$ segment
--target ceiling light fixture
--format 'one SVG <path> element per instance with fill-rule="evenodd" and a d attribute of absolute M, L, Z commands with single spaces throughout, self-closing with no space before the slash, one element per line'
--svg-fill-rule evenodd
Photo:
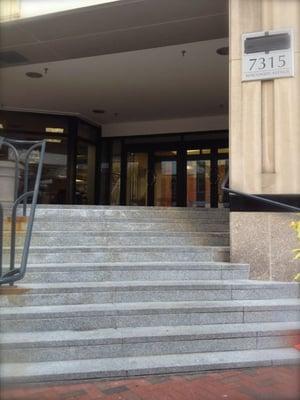
<path fill-rule="evenodd" d="M 60 139 L 46 139 L 46 142 L 49 143 L 62 143 L 62 140 Z"/>
<path fill-rule="evenodd" d="M 218 55 L 227 56 L 229 55 L 229 48 L 227 45 L 226 47 L 222 47 L 217 49 L 216 52 Z"/>
<path fill-rule="evenodd" d="M 93 113 L 98 114 L 104 114 L 105 112 L 105 110 L 99 109 L 93 109 L 93 111 L 92 109 Z"/>
<path fill-rule="evenodd" d="M 51 133 L 64 133 L 64 128 L 50 127 L 46 127 L 45 130 L 46 132 Z"/>
<path fill-rule="evenodd" d="M 44 76 L 40 73 L 36 72 L 27 72 L 26 75 L 27 77 L 32 78 L 41 78 Z"/>

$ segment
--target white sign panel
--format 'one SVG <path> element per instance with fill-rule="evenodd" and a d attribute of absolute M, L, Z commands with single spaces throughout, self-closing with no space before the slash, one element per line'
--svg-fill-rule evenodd
<path fill-rule="evenodd" d="M 293 35 L 292 30 L 288 29 L 280 30 L 263 32 L 247 33 L 242 35 L 242 65 L 242 81 L 261 80 L 270 80 L 274 79 L 294 76 L 294 62 L 293 39 Z"/>

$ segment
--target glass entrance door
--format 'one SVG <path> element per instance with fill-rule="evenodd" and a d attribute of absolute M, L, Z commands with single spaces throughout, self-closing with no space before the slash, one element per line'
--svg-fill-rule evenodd
<path fill-rule="evenodd" d="M 210 207 L 211 201 L 211 161 L 198 159 L 199 160 L 187 160 L 187 207 Z"/>
<path fill-rule="evenodd" d="M 147 206 L 148 200 L 148 152 L 127 152 L 127 168 L 126 191 L 126 205 L 135 206 Z"/>
<path fill-rule="evenodd" d="M 213 208 L 230 206 L 228 196 L 221 189 L 221 184 L 228 170 L 228 148 L 208 145 L 202 148 L 170 147 L 162 146 L 158 151 L 154 146 L 148 150 L 145 146 L 127 148 L 125 152 L 126 158 L 121 174 L 124 183 L 122 191 L 122 203 L 131 206 L 149 206 L 170 207 L 179 206 Z M 125 176 L 122 171 L 125 171 Z"/>
<path fill-rule="evenodd" d="M 229 169 L 229 152 L 228 148 L 219 148 L 218 150 L 217 165 L 217 181 L 218 203 L 218 207 L 220 208 L 229 207 L 229 196 L 227 192 L 222 191 L 221 187 L 227 173 L 228 173 Z"/>
<path fill-rule="evenodd" d="M 150 150 L 146 151 L 127 151 L 126 155 L 127 159 L 126 182 L 126 205 L 133 206 L 154 206 L 169 207 L 177 205 L 177 151 L 161 151 Z"/>
<path fill-rule="evenodd" d="M 154 206 L 170 207 L 177 205 L 177 151 L 155 151 L 154 154 L 154 179 L 153 183 L 154 189 Z"/>
<path fill-rule="evenodd" d="M 188 207 L 203 207 L 207 208 L 212 207 L 229 207 L 229 202 L 228 195 L 221 190 L 221 186 L 229 167 L 229 159 L 228 148 L 209 147 L 211 148 L 195 149 L 186 150 L 187 164 L 186 179 L 186 186 L 187 190 L 186 195 L 186 203 Z"/>

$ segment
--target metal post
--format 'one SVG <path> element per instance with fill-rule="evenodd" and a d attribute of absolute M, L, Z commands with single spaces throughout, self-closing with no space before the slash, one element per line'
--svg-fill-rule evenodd
<path fill-rule="evenodd" d="M 2 265 L 3 259 L 2 255 L 3 251 L 3 234 L 4 222 L 3 224 L 4 214 L 2 205 L 0 202 L 0 276 L 2 276 Z"/>

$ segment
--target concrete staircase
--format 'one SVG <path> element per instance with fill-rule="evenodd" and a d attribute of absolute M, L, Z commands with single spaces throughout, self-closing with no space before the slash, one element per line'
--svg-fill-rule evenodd
<path fill-rule="evenodd" d="M 86 207 L 40 206 L 37 211 L 27 276 L 16 288 L 2 288 L 0 297 L 1 313 L 1 375 L 4 382 L 27 382 L 124 376 L 208 370 L 295 363 L 300 361 L 299 353 L 291 346 L 299 342 L 300 318 L 299 284 L 292 283 L 249 281 L 249 266 L 229 263 L 229 216 L 226 210 L 166 208 Z"/>

